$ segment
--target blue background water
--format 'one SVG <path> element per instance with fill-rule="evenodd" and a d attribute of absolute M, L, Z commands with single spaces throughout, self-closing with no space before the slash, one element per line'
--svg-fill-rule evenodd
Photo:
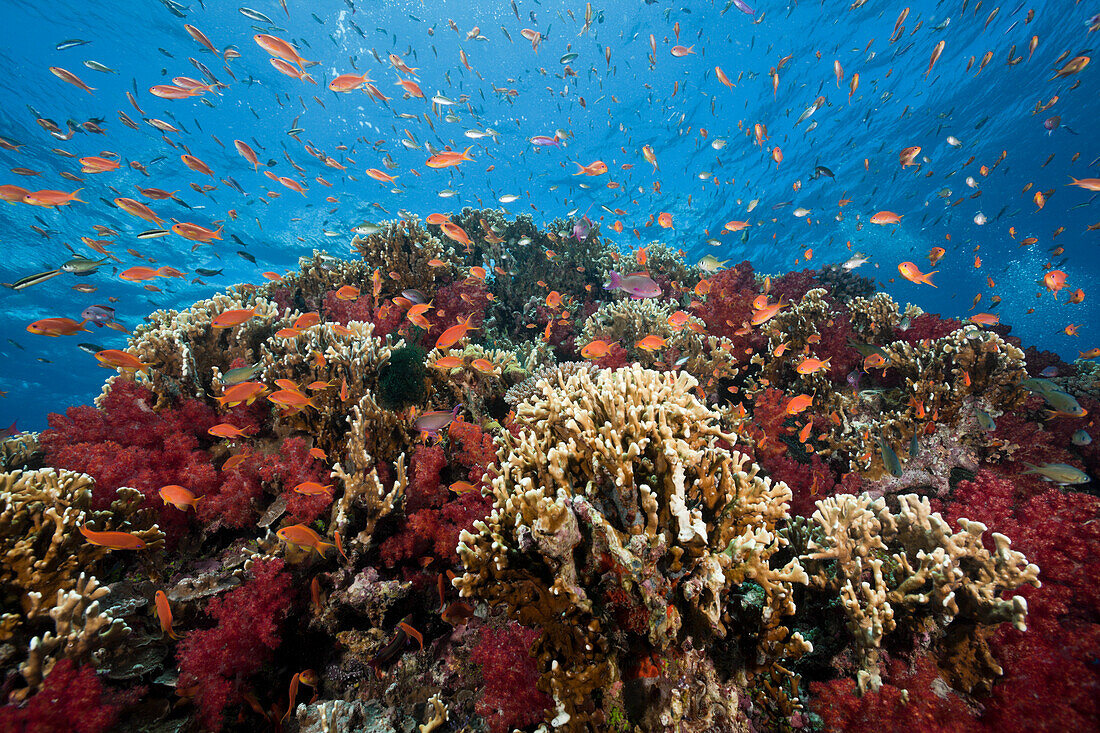
<path fill-rule="evenodd" d="M 119 279 L 110 265 L 82 280 L 66 274 L 22 291 L 0 290 L 1 424 L 40 429 L 47 413 L 92 399 L 106 374 L 78 342 L 122 348 L 125 335 L 107 329 L 55 339 L 26 333 L 25 325 L 41 317 L 70 316 L 114 296 L 119 320 L 132 327 L 153 308 L 180 308 L 238 281 L 262 282 L 261 271 L 283 271 L 317 247 L 345 255 L 352 225 L 395 217 L 399 208 L 420 214 L 493 204 L 503 193 L 521 196 L 505 209 L 547 222 L 575 209 L 603 216 L 602 205 L 628 213 L 604 218 L 604 232 L 626 247 L 657 238 L 683 248 L 692 262 L 707 253 L 735 262 L 748 257 L 761 272 L 787 272 L 812 247 L 813 266 L 846 260 L 856 250 L 872 258 L 859 272 L 875 276 L 897 298 L 949 316 L 965 316 L 975 293 L 1004 298 L 995 311 L 1026 341 L 1071 357 L 1100 343 L 1095 319 L 1098 274 L 1095 194 L 1067 186 L 1070 177 L 1098 177 L 1096 63 L 1069 79 L 1051 80 L 1060 54 L 1079 55 L 1097 42 L 1085 23 L 1092 8 L 1070 2 L 1034 3 L 1035 19 L 1025 25 L 1029 4 L 1007 5 L 984 27 L 995 4 L 913 1 L 899 40 L 889 43 L 902 4 L 874 1 L 850 11 L 846 2 L 755 0 L 755 19 L 721 3 L 597 2 L 591 31 L 580 36 L 585 3 L 518 2 L 520 21 L 506 2 L 361 3 L 289 0 L 289 19 L 273 0 L 249 0 L 274 26 L 249 21 L 234 3 L 192 1 L 179 18 L 160 0 L 32 3 L 2 2 L 0 13 L 0 134 L 24 145 L 18 153 L 0 149 L 0 183 L 68 190 L 84 186 L 84 203 L 54 210 L 2 204 L 0 282 L 57 266 L 71 256 L 64 242 L 91 256 L 78 240 L 99 223 L 123 233 L 111 249 L 122 261 L 117 270 L 141 263 L 127 248 L 190 273 L 187 279 L 158 279 L 159 294 Z M 149 203 L 162 216 L 208 225 L 234 208 L 241 216 L 225 225 L 226 241 L 196 249 L 179 237 L 136 240 L 149 225 L 102 203 L 121 195 L 136 197 L 135 184 L 176 190 L 192 211 L 170 201 Z M 119 109 L 141 123 L 124 94 L 136 87 L 143 112 L 187 131 L 169 138 L 245 188 L 246 196 L 189 170 L 157 131 L 144 123 L 136 133 L 119 122 Z M 251 37 L 259 31 L 292 40 L 315 66 L 316 86 L 280 75 Z M 179 75 L 202 78 L 188 57 L 202 61 L 228 87 L 207 100 L 162 101 L 146 91 Z M 447 122 L 423 99 L 401 99 L 397 72 L 371 55 L 406 57 L 426 95 L 469 96 L 469 103 L 450 107 L 461 121 Z M 477 161 L 441 171 L 425 167 L 426 153 L 401 146 L 406 129 L 421 143 L 472 149 Z M 54 147 L 82 156 L 113 150 L 123 158 L 123 168 L 71 184 L 59 172 L 79 173 L 79 162 L 50 152 Z M 326 88 L 334 74 L 366 70 L 392 100 L 384 106 L 361 92 L 337 95 Z M 935 289 L 891 280 L 904 259 L 926 268 L 929 248 L 946 246 Z M 308 185 L 305 198 L 253 171 L 231 146 L 235 137 L 248 141 L 275 172 Z M 60 124 L 102 116 L 106 137 L 80 132 L 65 143 L 38 127 L 28 105 Z M 1067 290 L 1056 301 L 1039 284 L 1050 262 L 1067 271 L 1069 289 L 1085 288 L 1084 304 L 1067 304 Z M 198 26 L 220 50 L 233 44 L 243 56 L 224 64 L 186 34 L 184 23 Z M 302 138 L 346 164 L 345 173 L 323 166 L 286 132 L 296 123 Z M 363 174 L 389 154 L 395 163 L 399 193 Z M 731 218 L 754 222 L 746 236 L 725 234 L 717 248 L 704 243 Z M 858 226 L 881 208 L 905 215 L 898 227 Z M 74 72 L 97 91 L 91 96 L 49 73 L 55 64 Z M 567 130 L 565 149 L 534 148 L 527 138 Z M 611 172 L 598 178 L 574 177 L 575 164 L 604 159 Z M 897 153 L 918 144 L 929 163 L 901 169 Z M 644 224 L 662 210 L 673 214 L 674 231 Z M 749 135 L 755 122 L 765 123 L 771 139 L 761 149 Z M 224 268 L 224 274 L 191 284 L 194 267 Z M 681 59 L 670 55 L 677 21 L 681 43 L 696 52 Z M 1043 120 L 1055 113 L 1076 133 L 1044 130 Z M 519 33 L 527 27 L 545 35 L 537 54 Z M 795 122 L 819 94 L 828 101 L 809 121 Z M 573 50 L 575 77 L 563 79 L 560 57 Z M 1034 189 L 1056 192 L 1039 213 L 1031 199 Z M 946 49 L 927 80 L 923 75 L 938 40 Z M 656 174 L 640 153 L 644 143 L 654 147 L 660 168 Z M 769 70 L 788 54 L 774 97 Z M 985 178 L 977 171 L 1004 152 L 1008 158 Z M 192 181 L 218 185 L 206 198 L 190 189 Z M 828 166 L 837 177 L 809 180 L 817 164 Z M 464 131 L 487 128 L 500 136 L 469 140 Z M 716 64 L 736 83 L 731 91 L 715 79 Z M 54 47 L 66 38 L 92 41 L 61 52 Z M 78 281 L 96 284 L 99 291 L 85 295 L 71 289 Z M 119 72 L 111 75 L 84 67 L 90 58 Z M 965 177 L 977 178 L 981 196 L 971 200 Z M 42 172 L 34 179 L 7 172 L 15 166 Z M 1068 323 L 1082 324 L 1079 339 L 1061 333 Z M 434 124 L 394 116 L 428 112 Z M 777 170 L 769 150 L 778 144 L 785 158 Z M 1056 95 L 1060 100 L 1046 113 L 1033 110 Z M 849 100 L 849 79 L 858 71 L 860 86 Z M 149 178 L 127 166 L 132 159 L 145 164 Z M 979 75 L 975 68 L 987 50 L 993 58 Z M 834 59 L 844 66 L 843 85 L 834 78 Z M 298 176 L 284 157 L 284 151 L 307 172 Z M 617 217 L 627 227 L 619 236 L 608 228 Z M 1012 44 L 1023 62 L 1005 65 Z M 650 64 L 650 33 L 656 37 L 656 64 Z M 1035 57 L 1028 59 L 1028 40 L 1039 36 Z M 813 210 L 807 219 L 793 217 L 795 206 Z M 462 67 L 459 50 L 466 50 L 473 72 Z M 990 219 L 983 227 L 972 222 L 979 210 Z M 49 231 L 49 240 L 29 229 L 35 223 Z M 979 245 L 982 267 L 975 270 L 973 248 Z M 243 249 L 258 259 L 254 265 L 236 254 Z M 484 38 L 465 38 L 476 25 Z M 1019 248 L 1028 235 L 1040 243 Z"/>

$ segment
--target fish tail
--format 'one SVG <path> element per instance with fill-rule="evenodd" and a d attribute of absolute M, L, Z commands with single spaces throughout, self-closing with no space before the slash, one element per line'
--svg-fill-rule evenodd
<path fill-rule="evenodd" d="M 619 288 L 621 284 L 621 278 L 618 272 L 612 271 L 609 276 L 609 282 L 603 286 L 605 290 L 615 290 Z"/>
<path fill-rule="evenodd" d="M 77 194 L 84 189 L 80 188 L 70 194 L 71 198 L 70 200 L 79 202 L 86 203 L 86 202 L 78 198 Z"/>
<path fill-rule="evenodd" d="M 324 557 L 326 553 L 329 548 L 333 548 L 336 546 L 332 543 L 329 543 L 321 541 L 315 546 L 316 552 Z"/>
<path fill-rule="evenodd" d="M 938 287 L 931 280 L 931 275 L 938 273 L 938 271 L 932 271 L 925 274 L 921 279 L 922 282 L 929 285 L 933 287 Z"/>

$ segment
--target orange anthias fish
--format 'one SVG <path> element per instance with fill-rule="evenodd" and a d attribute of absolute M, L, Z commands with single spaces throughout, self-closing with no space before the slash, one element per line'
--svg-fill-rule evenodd
<path fill-rule="evenodd" d="M 781 303 L 775 303 L 756 310 L 753 314 L 750 320 L 751 325 L 756 326 L 764 323 L 776 315 L 785 305 Z"/>
<path fill-rule="evenodd" d="M 639 340 L 636 344 L 637 347 L 647 351 L 656 351 L 665 347 L 666 341 L 665 339 L 655 335 L 651 334 Z"/>
<path fill-rule="evenodd" d="M 471 161 L 475 159 L 468 154 L 472 146 L 465 149 L 461 154 L 456 151 L 444 151 L 430 157 L 426 163 L 427 167 L 438 169 L 448 167 L 456 166 L 465 161 Z"/>
<path fill-rule="evenodd" d="M 86 203 L 77 197 L 78 193 L 84 189 L 78 189 L 72 193 L 56 190 L 40 190 L 27 193 L 22 200 L 26 204 L 48 208 L 67 205 L 74 201 Z"/>
<path fill-rule="evenodd" d="M 786 415 L 795 415 L 800 413 L 807 409 L 813 402 L 813 396 L 802 394 L 788 400 L 784 408 Z"/>
<path fill-rule="evenodd" d="M 221 236 L 222 226 L 215 230 L 211 230 L 193 223 L 181 222 L 173 226 L 171 230 L 178 235 L 192 241 L 207 243 L 214 239 L 221 240 Z"/>
<path fill-rule="evenodd" d="M 126 351 L 111 349 L 99 351 L 95 354 L 95 358 L 105 367 L 134 371 L 141 371 L 149 373 L 149 365 L 142 362 L 136 357 Z"/>
<path fill-rule="evenodd" d="M 255 316 L 255 307 L 247 309 L 227 310 L 217 315 L 211 322 L 212 328 L 218 329 L 234 327 L 246 322 Z"/>
<path fill-rule="evenodd" d="M 898 265 L 898 269 L 901 275 L 907 280 L 916 284 L 926 284 L 937 288 L 931 280 L 931 276 L 939 271 L 933 271 L 923 274 L 913 262 L 903 262 Z"/>
<path fill-rule="evenodd" d="M 264 50 L 272 55 L 292 63 L 296 64 L 304 71 L 306 65 L 312 65 L 310 62 L 302 58 L 294 48 L 287 42 L 277 37 L 264 34 L 258 34 L 253 36 L 256 43 Z"/>
<path fill-rule="evenodd" d="M 179 485 L 166 485 L 159 489 L 158 493 L 165 505 L 170 504 L 184 512 L 189 508 L 194 509 L 197 503 L 203 497 L 196 497 L 193 492 Z"/>
<path fill-rule="evenodd" d="M 815 358 L 807 357 L 800 362 L 796 368 L 797 373 L 803 375 L 813 374 L 819 371 L 825 370 L 830 368 L 830 359 L 828 358 L 823 361 Z"/>
<path fill-rule="evenodd" d="M 601 358 L 609 353 L 610 346 L 606 341 L 600 340 L 595 340 L 585 345 L 581 350 L 582 357 L 586 359 L 596 359 Z"/>
<path fill-rule="evenodd" d="M 439 336 L 435 345 L 435 349 L 447 349 L 454 345 L 464 337 L 468 331 L 478 329 L 469 325 L 473 315 L 470 315 L 463 321 L 447 329 Z"/>
<path fill-rule="evenodd" d="M 323 557 L 328 548 L 334 548 L 334 544 L 322 541 L 321 537 L 311 528 L 303 524 L 296 524 L 279 529 L 276 533 L 279 538 L 290 544 L 314 550 Z"/>
<path fill-rule="evenodd" d="M 1065 287 L 1067 275 L 1064 271 L 1058 270 L 1053 270 L 1045 274 L 1043 281 L 1044 286 L 1053 293 L 1056 300 L 1058 292 Z"/>
<path fill-rule="evenodd" d="M 86 524 L 80 526 L 79 530 L 89 543 L 115 550 L 139 550 L 147 548 L 146 542 L 141 538 L 131 533 L 118 531 L 96 531 L 89 529 Z"/>
<path fill-rule="evenodd" d="M 155 605 L 162 632 L 166 633 L 173 640 L 182 638 L 173 631 L 173 616 L 167 596 L 163 590 L 158 590 L 155 594 Z"/>
<path fill-rule="evenodd" d="M 322 485 L 317 482 L 308 481 L 300 483 L 294 487 L 294 491 L 300 494 L 311 496 L 324 494 L 331 496 L 333 485 Z"/>
<path fill-rule="evenodd" d="M 876 212 L 870 219 L 871 223 L 879 225 L 897 224 L 903 216 L 887 210 Z"/>
<path fill-rule="evenodd" d="M 359 296 L 359 289 L 350 285 L 345 285 L 338 289 L 335 294 L 335 297 L 340 300 L 349 301 L 357 300 Z"/>
<path fill-rule="evenodd" d="M 298 411 L 308 406 L 317 409 L 316 404 L 308 397 L 297 390 L 284 389 L 274 392 L 266 397 L 269 401 L 291 411 Z"/>
<path fill-rule="evenodd" d="M 573 175 L 597 176 L 607 173 L 608 169 L 607 165 L 602 160 L 598 160 L 586 166 L 576 163 L 578 169 Z"/>
<path fill-rule="evenodd" d="M 374 82 L 365 71 L 362 75 L 348 74 L 342 74 L 334 78 L 329 84 L 329 90 L 336 92 L 350 92 L 364 87 L 368 84 Z"/>
<path fill-rule="evenodd" d="M 251 431 L 243 429 L 228 423 L 221 423 L 208 429 L 208 433 L 214 436 L 224 438 L 235 438 L 246 437 Z"/>
<path fill-rule="evenodd" d="M 114 198 L 114 203 L 122 210 L 131 215 L 154 224 L 160 224 L 165 221 L 156 214 L 146 205 L 133 199 L 124 197 Z"/>
<path fill-rule="evenodd" d="M 930 262 L 930 266 L 934 266 L 946 253 L 945 249 L 941 247 L 932 247 L 927 255 Z"/>
<path fill-rule="evenodd" d="M 464 245 L 472 245 L 473 243 L 466 231 L 459 225 L 449 221 L 445 221 L 440 225 L 443 232 L 447 237 Z"/>
<path fill-rule="evenodd" d="M 243 382 L 233 385 L 225 390 L 222 396 L 218 397 L 217 400 L 223 407 L 234 407 L 243 402 L 250 405 L 265 392 L 266 388 L 264 384 L 257 382 Z"/>
<path fill-rule="evenodd" d="M 41 319 L 32 323 L 27 326 L 26 330 L 32 334 L 43 335 L 53 337 L 59 337 L 65 335 L 73 335 L 78 332 L 89 330 L 83 327 L 87 320 L 83 320 L 79 322 L 69 318 L 63 317 L 56 318 L 51 318 Z"/>
<path fill-rule="evenodd" d="M 156 269 L 145 266 L 134 266 L 118 274 L 121 279 L 127 280 L 133 282 L 139 282 L 159 277 L 182 277 L 183 273 L 166 265 Z"/>

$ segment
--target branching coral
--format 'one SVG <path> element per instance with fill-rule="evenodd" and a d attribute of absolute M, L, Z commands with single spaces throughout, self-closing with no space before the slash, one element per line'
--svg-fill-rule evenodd
<path fill-rule="evenodd" d="M 27 685 L 23 693 L 37 690 L 56 662 L 62 657 L 70 659 L 79 664 L 92 663 L 100 651 L 121 643 L 132 631 L 124 622 L 101 610 L 99 602 L 109 592 L 108 588 L 101 586 L 95 578 L 80 574 L 70 591 L 58 590 L 52 606 L 37 592 L 28 592 L 28 618 L 34 620 L 45 615 L 53 620 L 55 630 L 30 639 L 28 659 L 19 668 Z"/>
<path fill-rule="evenodd" d="M 1003 592 L 1027 583 L 1039 587 L 1038 567 L 1028 563 L 1022 552 L 1012 551 L 1008 537 L 994 532 L 992 553 L 982 543 L 985 525 L 959 518 L 960 531 L 953 533 L 940 515 L 932 511 L 928 499 L 910 494 L 899 496 L 901 510 L 891 511 L 883 498 L 873 500 L 865 495 L 841 495 L 822 500 L 812 518 L 820 534 L 811 536 L 805 561 L 833 561 L 831 568 L 815 563 L 810 566 L 813 585 L 840 593 L 849 628 L 862 658 L 857 680 L 860 689 L 878 689 L 882 683 L 877 659 L 884 637 L 894 631 L 903 615 L 911 625 L 924 618 L 936 619 L 944 628 L 955 622 L 968 631 L 1009 622 L 1023 631 L 1028 607 L 1023 597 L 1001 598 Z M 988 658 L 991 671 L 999 675 L 1002 669 Z"/>
<path fill-rule="evenodd" d="M 151 521 L 150 513 L 140 511 L 143 496 L 135 489 L 121 488 L 114 491 L 115 499 L 102 509 L 93 508 L 94 483 L 91 477 L 75 472 L 50 468 L 37 471 L 22 471 L 0 474 L 0 558 L 0 584 L 5 591 L 19 594 L 32 593 L 51 598 L 60 590 L 72 589 L 80 573 L 91 568 L 109 552 L 106 548 L 88 543 L 78 530 L 84 523 L 97 530 L 129 531 L 142 538 L 152 550 L 163 546 L 163 535 Z"/>
<path fill-rule="evenodd" d="M 810 646 L 780 625 L 780 616 L 793 612 L 792 586 L 808 579 L 796 559 L 776 570 L 768 560 L 782 545 L 775 526 L 786 517 L 789 489 L 759 476 L 743 455 L 726 450 L 736 439 L 720 430 L 717 416 L 694 397 L 695 380 L 685 373 L 675 376 L 636 367 L 594 374 L 584 369 L 564 380 L 539 382 L 536 395 L 517 409 L 518 436 L 503 438 L 500 475 L 493 482 L 495 506 L 491 516 L 460 536 L 459 552 L 466 573 L 453 582 L 463 595 L 503 605 L 518 622 L 544 629 L 537 646 L 543 677 L 539 687 L 554 697 L 557 723 L 578 731 L 597 723 L 584 705 L 617 676 L 631 649 L 665 648 L 687 637 L 725 637 L 730 631 L 725 600 L 730 590 L 750 580 L 762 588 L 766 598 L 763 621 L 775 646 L 761 657 L 796 656 Z M 646 615 L 646 632 L 610 644 L 614 624 L 605 609 L 611 594 L 623 591 Z"/>

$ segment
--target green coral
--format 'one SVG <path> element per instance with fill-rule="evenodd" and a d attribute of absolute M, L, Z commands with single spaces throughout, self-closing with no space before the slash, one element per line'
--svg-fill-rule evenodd
<path fill-rule="evenodd" d="M 427 351 L 413 344 L 408 344 L 393 351 L 387 364 L 383 366 L 379 373 L 378 395 L 382 405 L 390 410 L 399 411 L 410 406 L 422 403 L 427 393 L 425 382 L 426 374 L 425 359 Z"/>

